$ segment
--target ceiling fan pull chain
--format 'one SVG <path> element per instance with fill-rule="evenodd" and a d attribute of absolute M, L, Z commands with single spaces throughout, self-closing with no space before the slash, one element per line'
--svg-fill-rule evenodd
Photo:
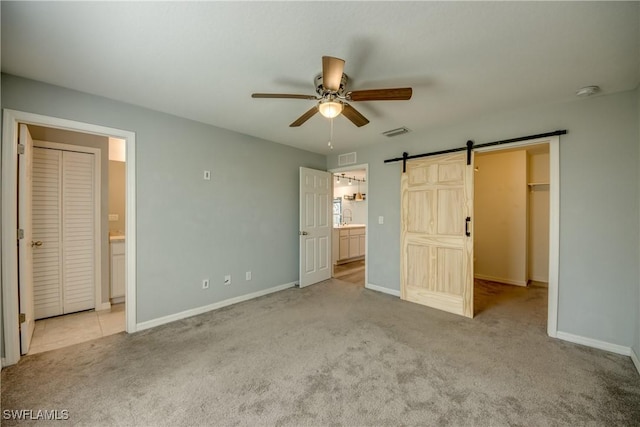
<path fill-rule="evenodd" d="M 329 119 L 330 123 L 330 137 L 328 142 L 328 146 L 331 151 L 333 148 L 332 142 L 333 138 L 333 118 L 331 118 Z"/>

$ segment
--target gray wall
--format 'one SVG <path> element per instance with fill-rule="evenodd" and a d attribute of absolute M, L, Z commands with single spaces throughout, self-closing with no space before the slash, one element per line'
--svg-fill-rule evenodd
<path fill-rule="evenodd" d="M 200 123 L 91 95 L 17 77 L 2 74 L 2 107 L 134 131 L 136 135 L 137 253 L 137 322 L 145 321 L 298 280 L 298 167 L 324 168 L 326 160 L 324 156 L 273 143 Z M 224 274 L 233 274 L 233 285 L 222 285 Z M 200 281 L 205 278 L 211 278 L 210 290 L 202 290 Z M 203 181 L 203 170 L 212 170 L 212 181 Z M 253 281 L 244 281 L 244 272 L 251 269 Z"/>
<path fill-rule="evenodd" d="M 108 138 L 100 136 L 30 125 L 29 128 L 32 138 L 38 140 L 101 149 L 101 193 L 100 197 L 101 209 L 100 215 L 101 231 L 101 287 L 102 291 L 101 298 L 102 302 L 109 302 L 109 254 L 108 223 Z"/>
<path fill-rule="evenodd" d="M 468 139 L 480 143 L 567 128 L 569 133 L 560 139 L 560 247 L 559 312 L 558 327 L 561 331 L 620 345 L 631 346 L 635 340 L 638 308 L 639 210 L 639 156 L 638 95 L 636 90 L 560 104 L 537 106 L 488 115 L 453 125 L 412 133 L 357 150 L 357 164 L 369 163 L 369 283 L 399 291 L 400 227 L 400 185 L 401 163 L 383 164 L 384 159 L 401 156 L 403 150 L 413 154 L 463 146 Z M 336 168 L 338 152 L 328 158 L 328 168 Z M 384 225 L 378 225 L 377 216 L 384 216 Z"/>

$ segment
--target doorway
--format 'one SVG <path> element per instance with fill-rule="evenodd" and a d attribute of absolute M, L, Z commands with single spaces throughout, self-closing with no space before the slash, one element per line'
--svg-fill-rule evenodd
<path fill-rule="evenodd" d="M 21 353 L 34 354 L 67 346 L 125 331 L 124 288 L 124 223 L 125 197 L 124 140 L 89 134 L 29 125 L 28 129 L 34 141 L 32 168 L 32 181 L 33 239 L 39 244 L 33 248 L 32 273 L 35 329 L 31 340 L 21 348 Z M 118 294 L 114 296 L 114 283 L 118 284 Z M 114 255 L 114 248 L 118 248 L 118 255 Z M 108 229 L 106 211 L 109 215 Z"/>
<path fill-rule="evenodd" d="M 541 208 L 539 200 L 532 200 L 532 196 L 538 198 L 541 194 L 545 202 L 541 205 L 547 208 L 548 215 L 542 219 L 548 222 L 543 229 L 548 230 L 547 239 L 543 236 L 546 232 L 541 232 L 539 223 L 540 215 L 533 225 L 530 221 L 527 226 L 527 239 L 534 233 L 537 238 L 542 237 L 546 244 L 542 245 L 538 241 L 536 244 L 538 248 L 542 247 L 547 250 L 543 257 L 537 256 L 538 264 L 532 264 L 527 254 L 527 281 L 530 279 L 537 283 L 541 277 L 537 276 L 541 268 L 546 273 L 547 285 L 543 291 L 547 299 L 546 332 L 551 337 L 557 337 L 558 305 L 559 243 L 559 197 L 560 191 L 559 136 L 558 135 L 527 140 L 501 145 L 491 146 L 475 149 L 476 157 L 485 153 L 507 151 L 522 149 L 530 149 L 531 156 L 542 155 L 538 158 L 527 160 L 539 163 L 535 165 L 529 164 L 527 166 L 536 170 L 533 174 L 526 174 L 526 188 L 529 195 L 526 203 L 539 203 L 537 210 Z M 546 256 L 547 261 L 546 268 L 538 263 Z M 526 250 L 530 251 L 528 245 Z"/>
<path fill-rule="evenodd" d="M 135 137 L 133 132 L 96 125 L 5 109 L 3 114 L 2 163 L 2 222 L 3 230 L 10 230 L 2 236 L 2 266 L 3 308 L 5 355 L 3 366 L 11 365 L 18 362 L 20 358 L 19 288 L 18 255 L 15 243 L 18 239 L 16 201 L 20 192 L 17 179 L 18 139 L 19 124 L 40 126 L 60 130 L 79 132 L 106 137 L 110 136 L 120 138 L 126 141 L 127 162 L 126 169 L 126 232 L 132 237 L 126 241 L 126 298 L 128 303 L 125 312 L 125 330 L 133 333 L 136 329 L 135 301 Z M 108 304 L 108 300 L 101 299 L 101 304 Z"/>
<path fill-rule="evenodd" d="M 513 286 L 525 288 L 522 292 L 509 294 L 526 297 L 529 293 L 532 299 L 546 300 L 549 278 L 549 143 L 475 154 L 474 202 L 474 282 L 475 294 L 483 303 L 476 306 L 476 314 L 493 305 L 510 303 L 503 295 L 506 287 Z M 542 319 L 546 318 L 546 309 L 543 304 L 538 307 L 542 312 L 536 314 Z"/>
<path fill-rule="evenodd" d="M 473 206 L 473 171 L 474 157 L 479 154 L 540 144 L 548 144 L 548 252 L 547 335 L 557 338 L 559 251 L 559 135 L 567 131 L 559 131 L 548 135 L 484 144 L 475 148 L 468 144 L 466 150 L 466 169 L 457 167 L 458 157 L 447 160 L 448 153 L 433 153 L 413 156 L 405 164 L 407 174 L 402 174 L 402 219 L 412 211 L 411 221 L 403 224 L 401 266 L 401 296 L 404 300 L 407 286 L 405 278 L 410 276 L 419 295 L 441 305 L 444 311 L 457 312 L 459 296 L 473 295 L 473 238 L 476 226 L 472 220 L 473 208 L 465 215 L 464 209 Z M 448 225 L 452 225 L 449 235 L 456 237 L 466 235 L 470 244 L 466 263 L 469 267 L 462 270 L 469 273 L 463 281 L 456 278 L 460 269 L 450 267 L 446 264 L 454 264 L 460 256 L 460 251 L 444 240 L 440 255 L 451 260 L 440 262 L 427 250 L 422 250 L 418 245 L 405 242 L 405 233 L 420 234 L 447 232 Z M 459 284 L 453 293 L 457 298 L 442 298 L 443 292 L 438 291 L 439 287 Z M 451 191 L 450 182 L 459 183 L 464 180 L 466 190 Z M 443 227 L 437 219 L 441 213 L 452 219 Z M 428 194 L 411 193 L 406 189 L 408 184 Z M 429 238 L 421 240 L 428 244 L 437 244 L 441 241 Z M 469 317 L 473 316 L 473 298 L 469 298 Z M 416 162 L 417 158 L 435 158 L 434 162 Z M 414 176 L 407 179 L 412 164 L 416 165 Z M 439 182 L 443 185 L 444 191 L 437 193 Z M 466 149 L 454 149 L 449 153 L 457 153 Z M 425 203 L 428 199 L 437 200 L 437 203 Z M 422 290 L 428 287 L 435 290 L 427 292 Z M 443 162 L 442 170 L 437 162 Z M 423 207 L 416 213 L 415 207 Z M 407 257 L 409 249 L 413 252 Z M 387 161 L 403 160 L 399 158 Z M 413 260 L 405 262 L 409 257 Z M 464 194 L 471 194 L 470 198 Z"/>
<path fill-rule="evenodd" d="M 335 169 L 330 171 L 333 175 L 333 219 L 332 242 L 332 277 L 351 284 L 364 287 L 366 283 L 367 266 L 366 261 L 367 246 L 368 208 L 367 194 L 368 182 L 368 165 L 360 165 L 346 168 Z"/>

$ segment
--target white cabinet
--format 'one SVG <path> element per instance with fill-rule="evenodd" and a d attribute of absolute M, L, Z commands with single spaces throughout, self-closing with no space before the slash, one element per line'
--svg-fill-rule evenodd
<path fill-rule="evenodd" d="M 338 252 L 338 259 L 350 258 L 349 257 L 349 230 L 344 230 L 346 233 L 346 237 L 342 235 L 343 230 L 341 230 L 340 231 L 340 249 Z"/>
<path fill-rule="evenodd" d="M 360 256 L 359 245 L 359 236 L 357 235 L 350 235 L 349 240 L 349 249 L 348 258 L 352 258 Z"/>
<path fill-rule="evenodd" d="M 343 228 L 339 229 L 339 233 L 334 233 L 334 239 L 338 234 L 339 238 L 339 247 L 337 259 L 338 261 L 352 258 L 357 258 L 365 255 L 366 247 L 365 227 L 355 227 L 351 228 Z"/>
<path fill-rule="evenodd" d="M 111 252 L 110 285 L 110 296 L 112 299 L 117 298 L 123 298 L 125 295 L 125 244 L 124 240 L 118 240 L 110 242 Z"/>

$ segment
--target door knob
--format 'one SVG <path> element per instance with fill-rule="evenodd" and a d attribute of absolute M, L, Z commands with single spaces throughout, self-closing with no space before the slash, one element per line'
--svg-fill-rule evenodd
<path fill-rule="evenodd" d="M 300 231 L 299 234 L 300 235 L 308 235 L 308 232 L 304 231 Z"/>
<path fill-rule="evenodd" d="M 32 241 L 31 243 L 31 247 L 35 247 L 33 246 L 39 247 L 43 245 L 43 242 L 41 241 Z"/>

